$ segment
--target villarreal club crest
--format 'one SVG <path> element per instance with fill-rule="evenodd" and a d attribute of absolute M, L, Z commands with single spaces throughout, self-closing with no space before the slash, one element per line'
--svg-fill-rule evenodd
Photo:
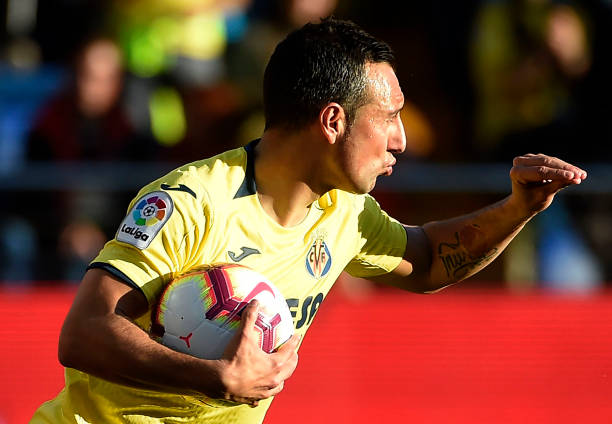
<path fill-rule="evenodd" d="M 324 277 L 330 271 L 332 260 L 331 255 L 323 237 L 317 237 L 307 253 L 306 258 L 306 268 L 310 275 L 317 279 Z"/>

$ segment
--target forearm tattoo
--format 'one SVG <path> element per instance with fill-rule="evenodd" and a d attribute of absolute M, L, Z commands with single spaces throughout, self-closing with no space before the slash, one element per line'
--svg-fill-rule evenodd
<path fill-rule="evenodd" d="M 443 242 L 439 244 L 437 249 L 438 255 L 443 264 L 448 277 L 457 280 L 464 279 L 472 270 L 486 266 L 496 255 L 499 249 L 495 248 L 486 249 L 482 232 L 476 224 L 463 229 L 459 232 L 455 232 L 455 242 Z"/>

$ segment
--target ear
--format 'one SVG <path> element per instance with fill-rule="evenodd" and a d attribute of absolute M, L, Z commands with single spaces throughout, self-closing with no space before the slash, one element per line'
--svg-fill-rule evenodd
<path fill-rule="evenodd" d="M 339 137 L 346 131 L 346 116 L 343 107 L 336 103 L 328 103 L 321 111 L 319 115 L 319 120 L 320 128 L 322 133 L 330 144 L 334 144 Z"/>

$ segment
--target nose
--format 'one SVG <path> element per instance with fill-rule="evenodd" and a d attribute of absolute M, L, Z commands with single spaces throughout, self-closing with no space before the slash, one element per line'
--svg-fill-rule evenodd
<path fill-rule="evenodd" d="M 396 124 L 392 127 L 391 132 L 389 136 L 388 142 L 388 146 L 387 150 L 391 153 L 395 154 L 399 154 L 404 152 L 406 148 L 406 141 L 405 130 L 399 113 L 396 120 Z"/>

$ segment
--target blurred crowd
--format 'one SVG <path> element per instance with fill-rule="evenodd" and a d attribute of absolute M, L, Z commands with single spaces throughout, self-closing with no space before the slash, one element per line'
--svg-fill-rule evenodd
<path fill-rule="evenodd" d="M 188 162 L 242 145 L 259 136 L 263 129 L 261 83 L 265 64 L 275 45 L 292 29 L 331 14 L 356 21 L 368 31 L 390 43 L 397 53 L 397 71 L 407 101 L 402 113 L 408 145 L 401 160 L 431 162 L 507 162 L 522 152 L 546 152 L 579 164 L 610 162 L 612 133 L 612 58 L 609 52 L 612 39 L 612 1 L 488 0 L 414 2 L 327 0 L 3 0 L 1 12 L 2 22 L 0 61 L 0 176 L 41 163 L 65 164 L 79 162 Z M 79 281 L 85 265 L 113 233 L 134 192 L 98 193 L 74 190 L 29 190 L 3 190 L 5 205 L 0 212 L 0 281 L 58 280 Z M 516 242 L 508 260 L 508 278 L 568 282 L 579 281 L 586 288 L 612 280 L 612 195 L 568 197 Z M 533 250 L 534 262 L 523 259 Z M 515 269 L 532 269 L 532 275 Z"/>

